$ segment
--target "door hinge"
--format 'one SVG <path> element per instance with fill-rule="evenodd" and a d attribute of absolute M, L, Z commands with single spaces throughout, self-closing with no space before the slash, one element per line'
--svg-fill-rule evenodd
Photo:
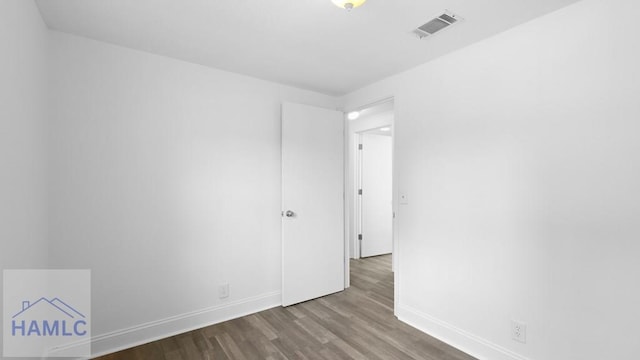
<path fill-rule="evenodd" d="M 358 240 L 362 240 L 363 238 L 362 234 L 358 234 Z"/>
<path fill-rule="evenodd" d="M 359 144 L 358 147 L 359 150 L 362 150 L 363 148 L 363 144 Z"/>
<path fill-rule="evenodd" d="M 362 195 L 363 194 L 363 190 L 361 189 L 358 190 L 358 195 Z"/>

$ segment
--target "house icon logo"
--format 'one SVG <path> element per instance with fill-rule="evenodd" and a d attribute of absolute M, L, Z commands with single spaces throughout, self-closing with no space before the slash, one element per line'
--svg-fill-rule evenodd
<path fill-rule="evenodd" d="M 70 337 L 74 336 L 81 337 L 87 335 L 87 319 L 82 313 L 59 298 L 49 299 L 42 297 L 33 302 L 27 301 L 22 301 L 22 309 L 12 316 L 11 327 L 11 335 L 15 337 Z"/>
<path fill-rule="evenodd" d="M 91 271 L 87 269 L 4 269 L 2 289 L 2 340 L 0 344 L 2 352 L 1 358 L 25 357 L 42 359 L 59 358 L 90 358 L 93 339 L 91 332 Z"/>

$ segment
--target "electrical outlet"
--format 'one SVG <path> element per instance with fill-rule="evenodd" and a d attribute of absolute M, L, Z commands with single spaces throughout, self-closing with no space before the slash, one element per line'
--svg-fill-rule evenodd
<path fill-rule="evenodd" d="M 511 330 L 512 338 L 515 342 L 516 341 L 523 343 L 526 343 L 526 331 L 527 325 L 521 322 L 520 322 L 513 320 L 511 322 Z"/>
<path fill-rule="evenodd" d="M 221 299 L 229 297 L 229 284 L 227 283 L 220 285 L 218 290 L 219 294 L 219 298 Z"/>

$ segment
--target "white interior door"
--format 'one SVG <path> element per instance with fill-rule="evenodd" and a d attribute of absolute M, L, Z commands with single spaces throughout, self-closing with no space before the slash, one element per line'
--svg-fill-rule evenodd
<path fill-rule="evenodd" d="M 344 117 L 341 112 L 298 104 L 284 103 L 282 110 L 282 141 L 283 211 L 282 223 L 283 269 L 282 304 L 286 306 L 344 290 L 344 189 L 343 160 L 344 132 L 343 127 Z"/>
<path fill-rule="evenodd" d="M 361 257 L 374 256 L 391 253 L 393 248 L 393 228 L 392 224 L 393 218 L 392 195 L 392 138 L 389 136 L 362 134 L 362 141 L 363 146 L 362 153 L 361 187 L 363 191 L 361 197 L 362 226 Z"/>

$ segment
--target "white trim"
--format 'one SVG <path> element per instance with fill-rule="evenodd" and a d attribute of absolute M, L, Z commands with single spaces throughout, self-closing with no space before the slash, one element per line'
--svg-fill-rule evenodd
<path fill-rule="evenodd" d="M 480 360 L 531 360 L 523 356 L 503 347 L 461 329 L 441 320 L 405 305 L 399 304 L 397 310 L 398 319 L 458 349 L 459 349 Z"/>
<path fill-rule="evenodd" d="M 393 98 L 393 109 L 394 115 L 392 121 L 392 189 L 393 193 L 392 202 L 393 218 L 392 225 L 393 243 L 392 268 L 394 279 L 394 314 L 397 318 L 397 310 L 398 306 L 401 302 L 400 295 L 400 268 L 399 264 L 400 254 L 400 228 L 398 220 L 399 218 L 399 190 L 398 192 L 399 185 L 397 167 L 396 150 L 398 115 L 399 117 L 399 98 L 394 96 Z"/>
<path fill-rule="evenodd" d="M 373 101 L 361 106 L 345 111 L 345 114 L 347 114 L 354 111 L 360 111 L 364 109 L 370 108 L 378 105 L 394 101 L 394 96 L 392 95 L 390 96 Z"/>
<path fill-rule="evenodd" d="M 361 132 L 355 132 L 355 150 L 356 154 L 355 159 L 355 174 L 354 189 L 353 189 L 355 197 L 354 203 L 355 207 L 355 217 L 354 221 L 355 225 L 354 244 L 354 253 L 351 258 L 358 259 L 362 259 L 362 251 L 361 247 L 362 241 L 360 237 L 363 233 L 362 216 L 362 196 L 359 192 L 363 184 L 362 174 L 363 164 L 362 165 L 363 157 L 363 149 L 360 149 L 360 145 L 363 145 L 363 136 Z"/>
<path fill-rule="evenodd" d="M 344 245 L 344 289 L 350 288 L 350 231 L 351 233 L 350 224 L 350 200 L 348 196 L 349 176 L 349 172 L 350 168 L 349 163 L 349 121 L 346 113 L 344 113 L 343 130 L 343 136 L 344 140 L 343 151 L 343 211 L 344 233 L 343 235 Z"/>
<path fill-rule="evenodd" d="M 281 305 L 281 291 L 276 291 L 195 311 L 158 320 L 107 333 L 92 337 L 92 357 L 97 357 L 165 338 L 219 323 L 251 314 Z"/>

